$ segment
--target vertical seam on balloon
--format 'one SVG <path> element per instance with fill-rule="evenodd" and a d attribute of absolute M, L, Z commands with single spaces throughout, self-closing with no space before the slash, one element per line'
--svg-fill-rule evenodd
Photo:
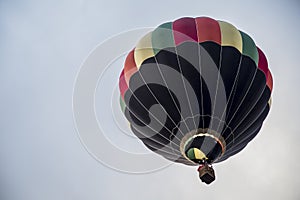
<path fill-rule="evenodd" d="M 170 96 L 172 98 L 174 105 L 175 105 L 178 112 L 178 114 L 179 112 L 182 120 L 183 118 L 183 117 L 173 97 L 173 96 L 170 91 L 166 81 L 160 68 L 156 57 L 157 54 L 154 54 L 154 56 L 155 62 L 159 71 L 161 77 L 164 82 L 165 86 L 166 86 Z M 179 128 L 178 130 L 180 130 L 182 136 L 184 136 L 184 132 L 183 134 L 182 132 Z M 176 125 L 176 122 L 175 124 L 173 120 L 171 117 L 172 122 Z M 188 128 L 187 124 L 185 122 L 185 126 Z M 173 32 L 171 29 L 170 31 L 173 33 Z M 173 130 L 170 132 L 173 133 Z M 175 44 L 175 40 L 174 43 Z M 175 46 L 177 45 L 173 45 Z M 173 37 L 174 39 L 174 36 Z"/>
<path fill-rule="evenodd" d="M 129 55 L 132 53 L 132 58 L 131 58 L 134 63 L 133 62 L 134 66 L 134 67 L 130 69 L 131 70 L 126 70 L 126 73 L 125 70 L 124 71 L 125 83 L 126 81 L 127 86 L 129 86 L 129 81 L 132 75 L 137 72 L 138 70 L 137 65 L 135 60 L 134 55 L 135 48 L 131 50 L 128 55 L 125 59 L 125 64 L 126 64 L 126 60 L 127 60 Z M 133 68 L 135 68 L 135 70 L 136 71 L 132 73 L 128 78 L 128 82 L 127 84 L 126 75 L 127 74 L 132 70 L 134 70 Z M 125 66 L 127 65 L 124 65 L 124 69 L 125 69 Z"/>
<path fill-rule="evenodd" d="M 239 62 L 238 69 L 237 73 L 235 77 L 234 83 L 230 92 L 229 97 L 227 100 L 227 101 L 223 114 L 222 112 L 221 120 L 226 112 L 227 114 L 226 110 L 227 111 L 229 112 L 231 108 L 233 102 L 232 101 L 228 110 L 227 108 L 228 104 L 230 101 L 232 96 L 236 96 L 235 95 L 236 91 L 236 85 L 240 71 L 241 64 L 242 58 L 242 53 L 240 53 L 240 57 Z M 219 131 L 220 126 L 221 122 L 220 121 L 217 129 L 217 131 Z M 232 131 L 229 136 L 232 135 L 234 139 L 234 135 Z M 222 45 L 222 40 L 221 43 Z M 233 91 L 233 95 L 232 94 Z M 222 37 L 222 34 L 221 35 Z M 243 43 L 242 44 L 243 46 Z"/>
<path fill-rule="evenodd" d="M 219 63 L 218 76 L 216 85 L 216 89 L 213 106 L 211 118 L 209 126 L 209 130 L 210 128 L 212 131 L 213 122 L 215 118 L 214 117 L 215 108 L 216 102 L 216 98 L 218 90 L 220 75 L 220 71 L 222 59 L 222 45 L 220 50 L 219 57 L 220 58 Z M 216 131 L 218 130 L 213 130 Z M 222 37 L 221 38 L 222 40 Z"/>
<path fill-rule="evenodd" d="M 212 119 L 209 125 L 209 128 L 212 129 L 213 122 L 215 118 L 214 115 L 216 102 L 216 98 L 218 90 L 219 82 L 220 75 L 220 71 L 222 60 L 222 52 L 223 48 L 222 45 L 221 45 L 219 56 L 219 60 L 218 67 L 219 65 L 218 71 L 218 75 L 217 79 L 216 88 L 213 106 L 212 113 L 211 112 L 212 116 L 211 117 L 213 120 Z M 222 33 L 221 35 L 221 42 L 222 44 Z M 215 131 L 217 131 L 216 129 Z"/>
<path fill-rule="evenodd" d="M 237 85 L 236 84 L 239 76 L 242 60 L 242 54 L 240 54 L 239 64 L 237 73 L 235 77 L 234 83 L 230 92 L 229 97 L 227 100 L 226 107 L 225 105 L 226 111 L 225 109 L 222 115 L 221 118 L 222 119 L 224 115 L 225 114 L 230 111 L 233 102 L 230 103 L 229 108 L 227 108 L 228 105 L 232 97 L 233 98 L 235 96 L 236 92 Z M 220 125 L 222 123 L 219 123 L 217 130 L 219 131 Z M 231 133 L 229 134 L 233 136 L 234 139 L 234 135 L 232 131 Z"/>
<path fill-rule="evenodd" d="M 238 106 L 232 116 L 228 123 L 229 125 L 233 119 L 238 111 L 240 107 L 244 101 L 247 95 L 250 90 L 250 89 L 253 84 L 254 80 L 256 76 L 258 67 L 256 67 L 255 70 L 255 72 L 253 76 L 250 84 L 244 96 L 240 102 Z M 250 112 L 256 104 L 260 97 L 263 93 L 263 91 L 255 103 L 250 110 L 244 117 L 240 122 L 241 123 L 246 117 Z M 228 137 L 224 140 L 226 141 Z M 234 144 L 234 140 L 233 138 L 233 142 Z M 234 133 L 235 128 L 233 131 Z"/>
<path fill-rule="evenodd" d="M 235 82 L 237 79 L 240 68 L 242 54 L 243 53 L 239 51 L 240 50 L 236 48 L 238 47 L 233 46 L 233 48 L 237 49 L 239 52 L 241 54 L 240 59 L 239 67 L 238 72 L 235 78 Z M 223 44 L 223 39 L 224 39 L 223 37 L 225 33 L 223 35 L 222 30 L 220 25 L 220 21 L 218 21 L 220 27 L 221 33 L 221 51 L 223 47 L 222 42 Z M 227 105 L 228 105 L 229 100 L 228 98 L 227 103 L 225 109 L 221 117 L 222 118 L 224 113 L 227 111 L 229 112 L 231 107 L 232 105 L 232 101 L 229 109 L 227 109 Z M 230 132 L 229 136 L 226 139 L 230 137 L 232 135 L 234 141 L 235 137 L 235 134 L 234 136 L 233 132 Z M 235 89 L 237 88 L 233 87 L 230 93 L 232 93 L 232 90 L 234 90 L 234 95 L 232 96 L 234 96 L 236 91 Z M 242 37 L 239 31 L 237 32 L 240 34 L 241 38 L 241 42 L 243 42 Z M 217 129 L 219 129 L 220 123 L 219 124 Z M 228 24 L 230 25 L 234 27 L 236 29 L 232 24 Z M 218 69 L 221 69 L 221 65 L 220 63 L 220 68 Z M 225 130 L 226 130 L 225 128 L 222 132 Z M 229 23 L 225 22 L 227 24 Z M 218 76 L 220 74 L 219 72 Z M 230 124 L 230 123 L 231 122 L 227 123 Z M 241 51 L 243 50 L 242 48 Z M 220 57 L 222 58 L 221 55 Z M 243 43 L 242 44 L 243 46 Z"/>
<path fill-rule="evenodd" d="M 201 74 L 202 76 L 201 60 L 201 50 L 199 42 L 199 37 L 197 42 L 198 50 L 198 60 L 199 64 L 198 62 L 199 68 L 199 78 L 201 89 L 200 88 L 201 92 L 201 111 L 200 116 L 202 116 L 202 119 L 200 118 L 202 121 L 202 128 L 204 128 L 204 113 L 203 96 L 203 87 L 202 78 Z M 196 29 L 197 33 L 197 38 L 199 33 L 197 21 L 195 18 Z"/>
<path fill-rule="evenodd" d="M 177 45 L 175 45 L 175 49 L 177 61 L 180 71 L 180 72 L 182 75 L 181 77 L 182 81 L 185 91 L 189 105 L 189 108 L 192 115 L 194 115 L 192 110 L 189 97 L 187 93 L 186 86 L 182 76 L 183 76 L 182 71 L 181 65 L 179 59 L 177 48 Z M 195 128 L 195 129 L 197 128 L 194 118 L 193 120 Z M 173 33 L 175 33 L 174 30 L 175 31 L 172 23 L 172 27 Z M 187 128 L 189 132 L 191 131 L 187 125 Z M 182 34 L 184 33 L 178 32 Z M 174 35 L 174 39 L 175 41 L 175 37 Z"/>
<path fill-rule="evenodd" d="M 164 82 L 164 83 L 168 90 L 170 97 L 171 97 L 174 104 L 175 105 L 178 112 L 178 114 L 179 112 L 182 120 L 183 118 L 183 117 L 173 97 L 173 96 L 168 88 L 168 87 L 167 83 L 159 66 L 156 56 L 159 53 L 155 54 L 154 52 L 154 56 L 155 62 L 159 71 L 161 77 Z M 172 34 L 174 43 L 174 47 L 175 45 L 176 47 L 173 33 L 173 30 L 171 29 L 169 29 Z M 183 134 L 182 132 L 179 128 L 179 130 L 182 136 L 184 136 L 184 132 Z M 177 124 L 174 122 L 172 118 L 170 118 L 175 125 Z M 188 128 L 187 124 L 185 122 L 185 126 Z M 152 47 L 153 45 L 153 39 L 152 41 Z M 173 130 L 170 132 L 173 133 Z M 171 22 L 172 24 L 173 26 L 173 22 Z M 162 29 L 167 29 L 165 28 L 164 28 Z"/>

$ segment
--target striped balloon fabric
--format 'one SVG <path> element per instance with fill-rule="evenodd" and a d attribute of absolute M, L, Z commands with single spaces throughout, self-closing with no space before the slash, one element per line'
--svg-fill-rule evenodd
<path fill-rule="evenodd" d="M 239 152 L 258 134 L 270 109 L 273 80 L 268 67 L 266 56 L 256 45 L 252 38 L 229 23 L 206 17 L 193 18 L 187 17 L 163 24 L 141 38 L 133 50 L 129 52 L 119 79 L 120 99 L 121 108 L 130 124 L 131 131 L 151 150 L 169 160 L 189 165 L 201 165 L 205 163 L 211 164 L 222 161 Z"/>

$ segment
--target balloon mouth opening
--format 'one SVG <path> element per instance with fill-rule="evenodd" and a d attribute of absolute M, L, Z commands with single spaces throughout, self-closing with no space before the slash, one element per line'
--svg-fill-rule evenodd
<path fill-rule="evenodd" d="M 185 138 L 182 139 L 181 144 L 181 152 L 184 157 L 188 160 L 196 164 L 200 164 L 201 165 L 206 163 L 211 164 L 215 161 L 216 161 L 224 154 L 226 145 L 224 140 L 223 137 L 218 134 L 217 133 L 206 130 L 204 131 L 200 129 L 192 131 L 191 132 L 187 134 Z"/>

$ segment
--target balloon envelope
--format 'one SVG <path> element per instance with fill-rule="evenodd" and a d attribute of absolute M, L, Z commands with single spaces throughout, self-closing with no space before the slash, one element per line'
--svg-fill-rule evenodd
<path fill-rule="evenodd" d="M 209 164 L 222 161 L 239 152 L 258 134 L 269 111 L 272 86 L 272 78 L 265 55 L 256 45 L 252 38 L 229 23 L 212 19 L 207 17 L 199 17 L 197 18 L 182 18 L 172 22 L 164 23 L 140 39 L 137 45 L 127 56 L 119 81 L 121 107 L 130 124 L 132 132 L 151 150 L 172 161 L 190 165 Z"/>

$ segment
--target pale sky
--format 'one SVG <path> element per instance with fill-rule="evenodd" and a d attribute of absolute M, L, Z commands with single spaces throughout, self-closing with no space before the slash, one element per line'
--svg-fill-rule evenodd
<path fill-rule="evenodd" d="M 300 181 L 298 173 L 300 166 L 298 155 L 300 148 L 300 131 L 298 114 L 300 110 L 299 79 L 298 52 L 300 25 L 300 5 L 297 0 L 291 1 L 249 1 L 242 3 L 235 1 L 163 1 L 89 1 L 77 0 L 45 1 L 30 0 L 26 1 L 0 1 L 0 95 L 0 200 L 58 200 L 141 199 L 147 200 L 158 199 L 209 199 L 242 200 L 265 199 L 280 200 L 284 199 L 295 200 L 300 198 Z M 72 103 L 72 95 L 76 76 L 82 64 L 92 50 L 103 41 L 112 36 L 128 30 L 144 27 L 154 27 L 166 21 L 171 21 L 184 16 L 207 16 L 229 22 L 253 37 L 256 43 L 267 55 L 269 66 L 274 78 L 273 101 L 271 110 L 258 136 L 239 154 L 215 166 L 217 180 L 208 187 L 199 181 L 196 169 L 176 163 L 154 173 L 136 175 L 123 173 L 110 169 L 99 162 L 90 155 L 80 141 L 73 118 Z M 114 133 L 105 132 L 112 142 L 128 151 L 148 152 L 140 142 L 125 135 L 117 129 L 110 112 L 101 112 L 101 105 L 106 105 L 109 101 L 101 96 L 102 81 L 97 88 L 96 101 L 97 115 L 107 114 L 106 129 L 115 129 Z M 108 85 L 115 86 L 123 62 L 121 57 L 106 77 Z M 122 115 L 116 117 L 121 120 Z"/>

